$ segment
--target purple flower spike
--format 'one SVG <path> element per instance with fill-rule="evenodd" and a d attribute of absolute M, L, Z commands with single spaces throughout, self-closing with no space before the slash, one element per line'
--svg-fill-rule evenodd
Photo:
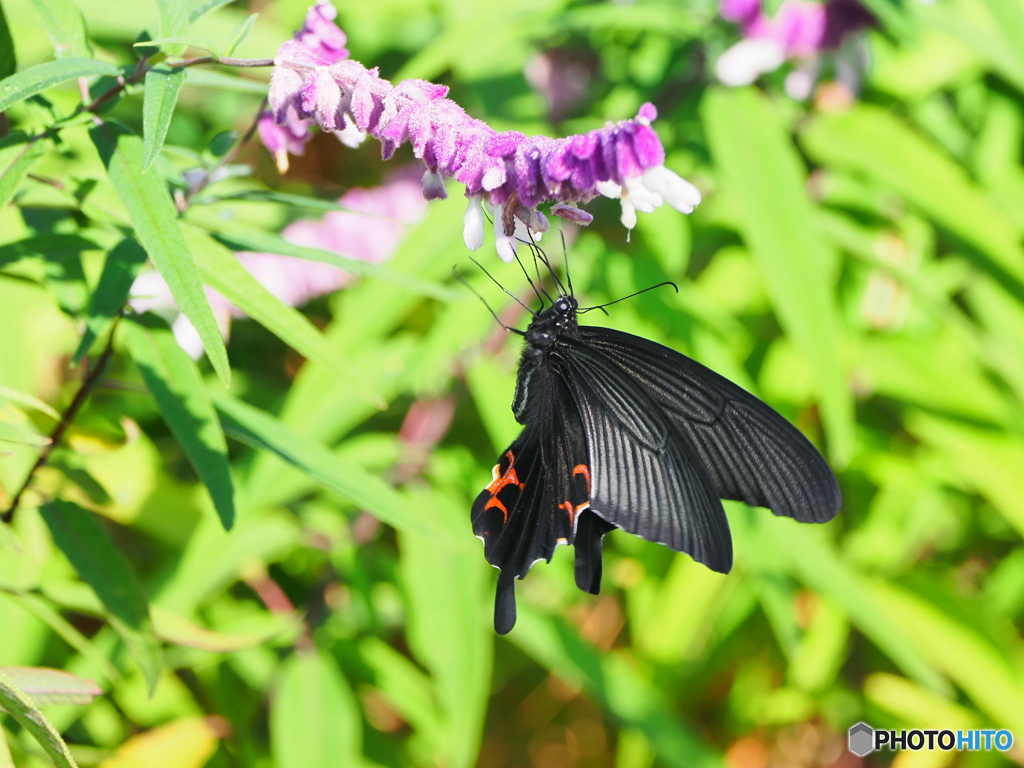
<path fill-rule="evenodd" d="M 575 206 L 600 194 L 622 200 L 622 222 L 628 227 L 635 226 L 637 211 L 646 212 L 666 203 L 688 214 L 701 199 L 697 189 L 664 166 L 665 152 L 651 124 L 658 114 L 653 105 L 644 103 L 636 117 L 579 135 L 559 139 L 497 131 L 469 115 L 447 96 L 448 88 L 421 80 L 410 80 L 394 85 L 378 76 L 378 72 L 346 57 L 344 33 L 332 34 L 325 25 L 333 18 L 333 9 L 323 0 L 310 11 L 302 32 L 278 50 L 268 99 L 273 115 L 279 122 L 290 119 L 313 120 L 325 130 L 374 135 L 381 143 L 383 159 L 391 158 L 399 145 L 408 142 L 427 168 L 422 187 L 426 199 L 446 198 L 443 177 L 451 177 L 465 185 L 468 203 L 463 233 L 467 247 L 474 251 L 482 245 L 484 211 L 493 217 L 498 254 L 507 260 L 514 257 L 517 239 L 538 238 L 547 228 L 547 221 L 537 206 L 555 204 L 554 214 L 582 224 L 593 218 Z"/>

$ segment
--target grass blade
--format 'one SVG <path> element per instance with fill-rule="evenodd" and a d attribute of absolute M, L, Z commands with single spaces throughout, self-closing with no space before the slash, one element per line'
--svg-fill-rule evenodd
<path fill-rule="evenodd" d="M 126 325 L 126 337 L 129 349 L 159 407 L 162 416 L 207 489 L 224 527 L 230 530 L 235 520 L 234 487 L 230 473 L 226 439 L 197 365 L 181 348 L 164 321 L 150 314 L 131 318 Z"/>
<path fill-rule="evenodd" d="M 301 312 L 284 303 L 259 282 L 240 262 L 235 254 L 204 232 L 186 225 L 183 230 L 190 249 L 196 258 L 205 282 L 252 318 L 308 359 L 320 362 L 340 374 L 359 396 L 380 408 L 385 407 L 385 402 L 347 358 Z"/>
<path fill-rule="evenodd" d="M 89 133 L 108 171 L 112 183 L 129 214 L 139 241 L 164 278 L 176 302 L 195 328 L 215 370 L 226 387 L 230 384 L 230 370 L 226 349 L 195 264 L 182 234 L 176 211 L 162 179 L 155 174 L 144 174 L 142 170 L 143 145 L 138 137 L 109 123 L 94 127 Z"/>
<path fill-rule="evenodd" d="M 814 213 L 806 193 L 803 167 L 778 117 L 772 112 L 769 104 L 752 89 L 715 89 L 706 96 L 703 117 L 714 160 L 719 171 L 722 189 L 738 208 L 737 225 L 760 266 L 780 323 L 805 355 L 815 371 L 831 457 L 842 465 L 851 456 L 854 433 L 853 401 L 837 356 L 838 322 L 835 311 L 834 288 L 827 274 L 827 263 L 836 257 L 808 223 Z"/>
<path fill-rule="evenodd" d="M 88 38 L 82 13 L 72 0 L 30 0 L 41 17 L 55 51 L 56 58 L 60 59 L 72 56 L 87 58 L 93 54 Z"/>
<path fill-rule="evenodd" d="M 382 479 L 353 463 L 345 461 L 321 444 L 294 433 L 274 417 L 222 392 L 214 393 L 213 399 L 218 411 L 222 414 L 226 431 L 233 437 L 255 448 L 271 451 L 300 469 L 323 486 L 333 490 L 369 511 L 382 521 L 400 530 L 426 532 L 423 519 L 406 499 Z"/>
<path fill-rule="evenodd" d="M 125 305 L 132 285 L 147 257 L 143 248 L 132 238 L 126 238 L 109 252 L 97 285 L 91 297 L 82 338 L 72 360 L 72 365 L 78 365 L 98 338 L 103 335 L 113 320 Z"/>
<path fill-rule="evenodd" d="M 130 566 L 107 532 L 96 520 L 91 512 L 69 501 L 55 500 L 43 505 L 41 513 L 50 530 L 56 545 L 65 555 L 84 581 L 93 589 L 105 608 L 112 626 L 122 639 L 131 655 L 139 665 L 152 691 L 155 687 L 162 665 L 160 650 L 151 623 L 147 600 Z"/>

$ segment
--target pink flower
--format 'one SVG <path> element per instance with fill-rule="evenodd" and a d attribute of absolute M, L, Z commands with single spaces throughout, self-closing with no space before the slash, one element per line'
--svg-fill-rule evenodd
<path fill-rule="evenodd" d="M 787 60 L 800 60 L 802 65 L 787 78 L 786 90 L 795 98 L 806 98 L 819 71 L 821 53 L 839 50 L 848 37 L 873 23 L 874 19 L 858 0 L 829 0 L 825 2 L 811 2 L 803 0 L 785 0 L 772 18 L 762 12 L 759 0 L 722 0 L 720 11 L 723 18 L 740 24 L 744 38 L 721 56 L 716 65 L 716 74 L 722 83 L 733 86 L 751 84 L 761 75 L 779 68 Z M 851 89 L 855 88 L 853 69 L 844 62 L 840 62 L 840 75 L 849 76 Z"/>
<path fill-rule="evenodd" d="M 404 173 L 394 180 L 374 189 L 351 189 L 337 202 L 349 210 L 328 212 L 320 221 L 298 220 L 281 231 L 284 238 L 295 244 L 329 251 L 374 264 L 382 263 L 394 252 L 407 230 L 421 218 L 427 207 L 414 174 Z M 338 267 L 329 264 L 269 253 L 241 252 L 237 257 L 262 285 L 283 302 L 291 306 L 300 306 L 317 297 L 335 291 L 351 281 L 352 275 Z M 165 282 L 157 271 L 143 272 L 132 285 L 130 305 L 137 312 L 152 311 L 165 317 L 170 321 L 179 344 L 195 358 L 203 353 L 198 334 L 176 305 Z M 206 292 L 223 335 L 229 336 L 231 319 L 244 317 L 244 313 L 215 291 L 207 287 Z"/>
<path fill-rule="evenodd" d="M 539 205 L 563 203 L 554 213 L 580 221 L 575 203 L 588 201 L 600 194 L 621 199 L 623 224 L 634 227 L 637 211 L 647 211 L 666 203 L 687 214 L 701 201 L 699 190 L 664 166 L 664 150 L 651 125 L 657 113 L 653 105 L 643 104 L 636 117 L 582 134 L 560 139 L 496 131 L 482 121 L 473 118 L 447 96 L 448 88 L 421 80 L 408 80 L 394 85 L 352 59 L 329 61 L 298 38 L 284 43 L 276 56 L 268 104 L 278 122 L 286 122 L 294 116 L 317 122 L 324 131 L 356 131 L 376 137 L 381 143 L 384 160 L 390 159 L 401 144 L 409 141 L 416 157 L 425 162 L 424 194 L 429 200 L 446 196 L 442 178 L 452 178 L 465 185 L 469 200 L 464 229 L 466 245 L 473 251 L 483 243 L 483 205 L 496 223 L 497 251 L 507 261 L 514 256 L 517 239 L 540 236 L 546 228 L 546 220 L 537 210 Z"/>

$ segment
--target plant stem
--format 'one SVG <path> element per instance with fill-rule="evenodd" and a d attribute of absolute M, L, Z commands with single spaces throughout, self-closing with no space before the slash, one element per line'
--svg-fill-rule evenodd
<path fill-rule="evenodd" d="M 52 453 L 61 442 L 66 432 L 85 403 L 89 395 L 99 382 L 113 354 L 114 349 L 113 345 L 114 335 L 120 317 L 115 319 L 105 349 L 82 383 L 60 421 L 49 436 L 51 442 L 44 447 L 21 487 L 15 495 L 8 509 L 0 517 L 0 521 L 10 524 L 23 495 L 31 484 L 38 470 L 46 465 Z"/>

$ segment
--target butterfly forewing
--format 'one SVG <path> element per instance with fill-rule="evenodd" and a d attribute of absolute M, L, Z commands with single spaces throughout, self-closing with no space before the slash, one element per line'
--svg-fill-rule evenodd
<path fill-rule="evenodd" d="M 835 477 L 822 456 L 803 434 L 765 403 L 700 363 L 654 342 L 607 328 L 580 327 L 578 342 L 617 361 L 672 421 L 679 433 L 685 437 L 721 497 L 768 508 L 778 515 L 793 517 L 802 522 L 828 522 L 840 509 L 841 496 Z"/>

